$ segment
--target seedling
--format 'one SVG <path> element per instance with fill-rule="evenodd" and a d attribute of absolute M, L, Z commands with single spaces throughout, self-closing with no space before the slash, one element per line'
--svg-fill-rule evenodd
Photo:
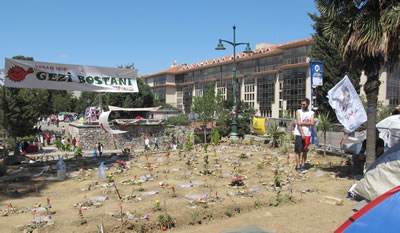
<path fill-rule="evenodd" d="M 159 200 L 156 200 L 155 202 L 155 206 L 153 207 L 153 211 L 156 212 L 157 211 L 161 211 L 161 209 Z"/>
<path fill-rule="evenodd" d="M 257 209 L 262 207 L 262 203 L 258 200 L 256 200 L 254 204 L 255 209 Z"/>
<path fill-rule="evenodd" d="M 141 180 L 138 180 L 139 188 L 140 186 L 139 190 L 140 192 L 144 191 L 144 188 L 142 188 L 142 184 Z"/>
<path fill-rule="evenodd" d="M 193 212 L 195 213 L 190 213 L 190 220 L 189 224 L 191 225 L 195 225 L 197 222 L 197 217 L 198 217 L 200 213 L 198 212 Z"/>
<path fill-rule="evenodd" d="M 108 182 L 110 182 L 110 183 L 114 181 L 113 176 L 111 173 L 107 175 Z"/>
<path fill-rule="evenodd" d="M 173 185 L 172 188 L 172 192 L 173 192 L 172 196 L 173 198 L 177 196 L 175 191 L 175 187 Z"/>

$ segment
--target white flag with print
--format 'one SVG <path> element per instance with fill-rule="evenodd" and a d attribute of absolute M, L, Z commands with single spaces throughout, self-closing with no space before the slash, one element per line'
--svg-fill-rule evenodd
<path fill-rule="evenodd" d="M 364 108 L 359 96 L 353 86 L 347 75 L 329 91 L 328 94 L 329 103 L 334 110 L 339 121 L 345 128 L 347 132 L 354 132 L 362 124 L 367 121 L 367 116 Z"/>

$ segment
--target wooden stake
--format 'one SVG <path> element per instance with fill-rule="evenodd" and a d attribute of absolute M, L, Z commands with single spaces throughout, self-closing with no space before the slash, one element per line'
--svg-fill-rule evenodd
<path fill-rule="evenodd" d="M 122 199 L 120 195 L 119 191 L 114 181 L 114 186 L 116 191 L 119 198 L 120 201 Z"/>

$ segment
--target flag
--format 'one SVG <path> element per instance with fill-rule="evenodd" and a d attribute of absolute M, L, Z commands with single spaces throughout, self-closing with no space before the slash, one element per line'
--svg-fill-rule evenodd
<path fill-rule="evenodd" d="M 359 96 L 354 88 L 347 75 L 345 77 L 330 90 L 329 89 L 328 95 L 329 103 L 335 111 L 338 120 L 344 127 L 347 133 L 354 132 L 362 124 L 367 121 L 367 115 L 364 108 Z"/>

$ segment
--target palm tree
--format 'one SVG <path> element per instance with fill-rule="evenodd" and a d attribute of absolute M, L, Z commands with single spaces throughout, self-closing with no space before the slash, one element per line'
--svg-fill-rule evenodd
<path fill-rule="evenodd" d="M 269 134 L 272 139 L 272 146 L 273 148 L 277 147 L 278 142 L 282 137 L 285 133 L 280 130 L 277 123 L 271 123 L 269 129 Z"/>
<path fill-rule="evenodd" d="M 344 61 L 349 64 L 351 70 L 363 70 L 367 78 L 364 89 L 367 96 L 368 106 L 367 115 L 368 119 L 367 134 L 367 152 L 366 167 L 368 168 L 375 160 L 375 139 L 377 104 L 377 100 L 380 83 L 379 78 L 379 71 L 384 67 L 390 71 L 399 60 L 400 50 L 400 2 L 397 0 L 359 0 L 355 1 L 341 0 L 315 0 L 318 9 L 326 22 L 323 27 L 323 32 L 330 40 L 334 41 L 338 40 L 341 53 Z"/>
<path fill-rule="evenodd" d="M 326 157 L 326 133 L 329 129 L 331 124 L 329 113 L 329 112 L 325 114 L 324 113 L 319 115 L 317 129 L 318 130 L 323 132 L 324 148 L 324 157 Z"/>

